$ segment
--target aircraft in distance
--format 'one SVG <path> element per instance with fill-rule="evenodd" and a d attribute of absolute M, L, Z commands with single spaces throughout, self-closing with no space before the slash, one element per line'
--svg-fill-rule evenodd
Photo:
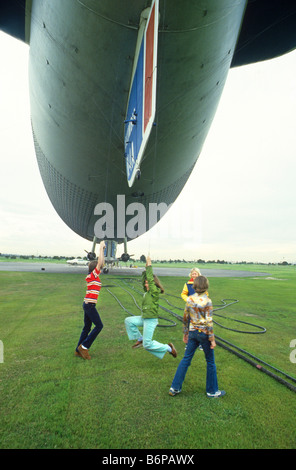
<path fill-rule="evenodd" d="M 0 29 L 29 44 L 29 88 L 32 130 L 39 170 L 48 195 L 57 213 L 71 229 L 85 239 L 93 242 L 92 252 L 95 252 L 96 240 L 106 238 L 108 247 L 112 242 L 122 243 L 144 233 L 156 223 L 163 214 L 158 209 L 161 204 L 170 205 L 175 201 L 185 184 L 199 156 L 214 117 L 228 73 L 230 68 L 272 58 L 293 50 L 296 45 L 296 0 L 108 0 L 2 0 L 0 6 Z M 151 207 L 158 214 L 151 219 Z"/>
<path fill-rule="evenodd" d="M 82 258 L 73 258 L 75 259 L 71 259 L 67 260 L 67 264 L 77 266 L 87 266 L 89 262 L 90 261 Z"/>

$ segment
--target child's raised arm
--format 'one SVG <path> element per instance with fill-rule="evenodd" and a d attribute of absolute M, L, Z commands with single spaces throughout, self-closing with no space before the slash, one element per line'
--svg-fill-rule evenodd
<path fill-rule="evenodd" d="M 99 251 L 100 249 L 99 253 L 97 265 L 97 269 L 99 270 L 103 267 L 104 263 L 104 256 L 105 242 L 103 241 L 100 242 Z"/>

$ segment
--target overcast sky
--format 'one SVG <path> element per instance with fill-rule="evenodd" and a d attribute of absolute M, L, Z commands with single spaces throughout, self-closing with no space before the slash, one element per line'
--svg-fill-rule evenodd
<path fill-rule="evenodd" d="M 295 187 L 296 165 L 296 84 L 296 51 L 282 57 L 261 63 L 230 70 L 214 121 L 196 166 L 180 196 L 156 227 L 149 232 L 128 244 L 128 252 L 137 258 L 149 252 L 152 258 L 164 259 L 211 260 L 278 262 L 296 262 L 296 191 Z M 39 173 L 34 150 L 30 121 L 28 81 L 28 46 L 0 32 L 0 54 L 1 66 L 0 83 L 1 103 L 0 118 L 1 122 L 0 135 L 1 174 L 0 197 L 0 252 L 21 254 L 83 256 L 85 249 L 90 251 L 92 243 L 73 233 L 57 215 L 48 198 Z M 194 219 L 189 207 L 190 203 L 195 210 Z M 121 244 L 118 248 L 118 256 L 124 251 Z M 196 206 L 194 199 L 197 194 L 200 201 Z"/>

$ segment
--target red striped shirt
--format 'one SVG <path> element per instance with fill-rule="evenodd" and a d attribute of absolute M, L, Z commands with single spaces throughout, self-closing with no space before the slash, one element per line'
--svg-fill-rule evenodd
<path fill-rule="evenodd" d="M 101 282 L 99 276 L 101 271 L 96 268 L 86 277 L 87 287 L 87 291 L 84 300 L 85 303 L 97 303 L 98 297 L 101 287 Z"/>

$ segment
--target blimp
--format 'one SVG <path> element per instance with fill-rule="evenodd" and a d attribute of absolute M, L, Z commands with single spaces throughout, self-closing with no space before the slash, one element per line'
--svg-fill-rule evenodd
<path fill-rule="evenodd" d="M 193 169 L 201 152 L 215 114 L 230 68 L 275 58 L 296 48 L 296 1 L 260 0 L 2 0 L 0 6 L 0 29 L 29 45 L 29 88 L 31 124 L 36 156 L 42 180 L 51 203 L 65 224 L 84 239 L 92 242 L 90 257 L 94 254 L 97 240 L 105 238 L 113 255 L 117 244 L 125 243 L 125 261 L 129 258 L 126 247 L 127 241 L 146 232 L 157 222 L 178 197 Z"/>

